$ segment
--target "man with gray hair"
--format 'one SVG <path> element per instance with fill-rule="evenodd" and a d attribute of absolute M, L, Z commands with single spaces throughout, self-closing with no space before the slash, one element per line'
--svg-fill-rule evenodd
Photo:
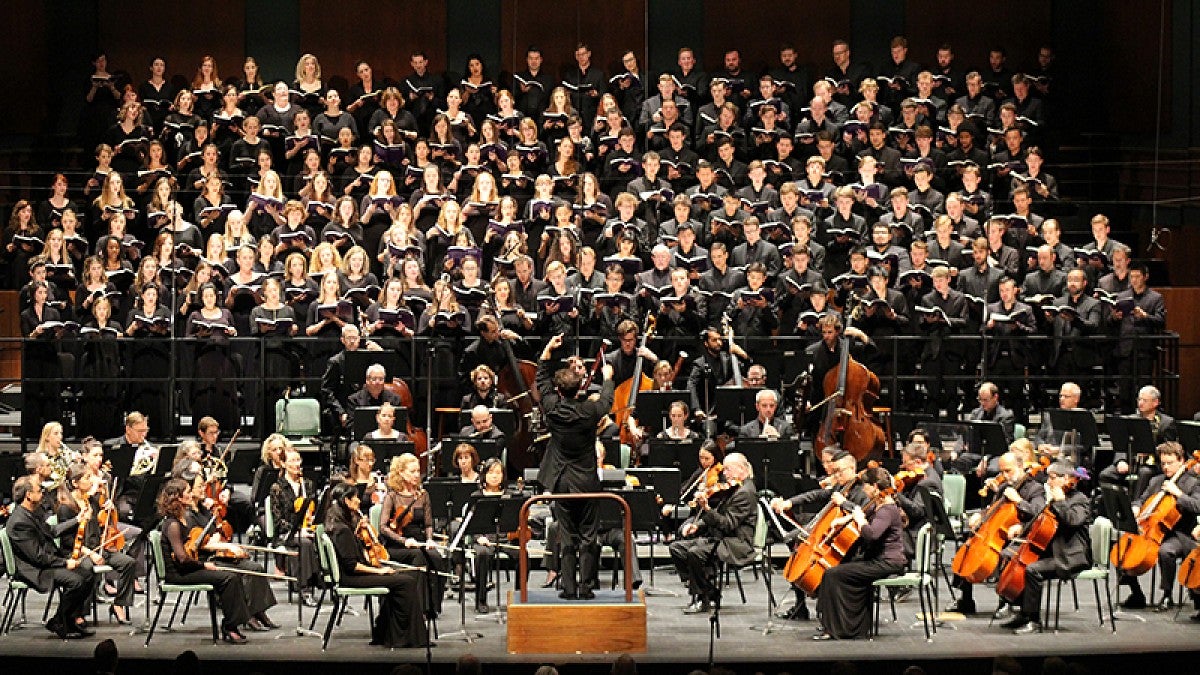
<path fill-rule="evenodd" d="M 1178 432 L 1174 418 L 1160 411 L 1161 394 L 1155 386 L 1146 385 L 1138 391 L 1136 402 L 1137 410 L 1135 417 L 1147 420 L 1150 425 L 1154 446 L 1150 448 L 1131 448 L 1132 457 L 1124 453 L 1116 453 L 1112 464 L 1101 471 L 1100 478 L 1102 482 L 1114 484 L 1126 484 L 1128 480 L 1134 483 L 1131 494 L 1141 494 L 1151 479 L 1160 473 L 1159 468 L 1153 460 L 1153 449 L 1166 442 L 1178 440 Z"/>
<path fill-rule="evenodd" d="M 738 438 L 764 438 L 775 440 L 782 438 L 791 438 L 795 436 L 795 432 L 790 421 L 776 417 L 779 401 L 779 394 L 771 389 L 762 389 L 755 395 L 755 407 L 758 414 L 756 419 L 741 426 L 738 434 Z"/>

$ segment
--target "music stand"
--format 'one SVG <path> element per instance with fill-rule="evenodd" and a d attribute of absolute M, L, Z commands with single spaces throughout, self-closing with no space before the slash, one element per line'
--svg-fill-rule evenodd
<path fill-rule="evenodd" d="M 971 420 L 965 422 L 967 429 L 967 447 L 969 451 L 976 452 L 987 457 L 996 457 L 1007 452 L 1009 444 L 1001 423 L 994 421 Z"/>
<path fill-rule="evenodd" d="M 649 489 L 622 486 L 616 489 L 605 489 L 605 491 L 622 497 L 629 506 L 631 518 L 631 534 L 638 532 L 654 533 L 660 521 L 660 511 L 656 500 L 657 492 Z M 623 511 L 619 503 L 610 500 L 597 501 L 597 510 L 598 530 L 620 529 L 623 535 L 624 518 Z M 650 542 L 650 586 L 643 590 L 648 595 L 664 595 L 677 596 L 674 592 L 653 589 L 654 545 L 652 536 Z M 631 536 L 631 544 L 634 549 L 625 553 L 632 556 L 632 567 L 639 568 L 636 539 Z M 617 560 L 618 566 L 623 569 L 625 560 Z"/>
<path fill-rule="evenodd" d="M 1099 442 L 1098 438 L 1099 434 L 1093 414 L 1089 410 L 1081 409 L 1051 409 L 1047 411 L 1051 421 L 1051 428 L 1056 432 L 1077 431 L 1078 437 L 1075 444 L 1083 447 L 1085 451 L 1090 450 L 1098 446 Z"/>
<path fill-rule="evenodd" d="M 261 454 L 256 448 L 246 447 L 233 450 L 233 455 L 227 465 L 227 482 L 242 485 L 251 485 L 256 467 L 261 463 Z M 160 450 L 160 461 L 164 452 Z"/>
<path fill-rule="evenodd" d="M 733 422 L 740 426 L 757 417 L 757 411 L 755 405 L 755 398 L 761 388 L 754 388 L 726 386 L 721 386 L 716 388 L 713 402 L 716 419 L 728 422 Z"/>
<path fill-rule="evenodd" d="M 638 393 L 637 406 L 637 412 L 638 422 L 647 429 L 648 434 L 654 435 L 663 430 L 669 423 L 667 419 L 670 406 L 674 401 L 680 401 L 691 407 L 690 398 L 690 392 L 685 390 L 673 390 L 671 391 L 647 391 Z"/>
<path fill-rule="evenodd" d="M 256 472 L 255 476 L 258 480 L 252 481 L 251 492 L 251 501 L 256 507 L 264 503 L 266 497 L 269 495 L 271 487 L 278 481 L 281 471 L 271 467 L 266 467 L 262 473 Z"/>
<path fill-rule="evenodd" d="M 1127 489 L 1120 486 L 1101 484 L 1101 507 L 1113 525 L 1114 532 L 1135 534 L 1139 533 L 1139 528 Z M 1114 567 L 1119 574 L 1123 568 L 1125 553 L 1123 549 L 1120 534 L 1114 543 L 1116 560 Z M 1134 618 L 1145 623 L 1145 618 L 1135 614 L 1128 614 L 1118 611 L 1113 614 L 1113 618 L 1120 619 Z M 1120 589 L 1121 585 L 1118 581 L 1116 593 L 1116 606 L 1120 605 Z M 1153 606 L 1154 584 L 1151 584 L 1151 595 L 1150 604 Z"/>
<path fill-rule="evenodd" d="M 462 529 L 467 530 L 466 534 L 474 536 L 488 536 L 495 542 L 505 541 L 508 532 L 515 532 L 519 527 L 519 514 L 526 497 L 521 495 L 489 496 L 478 496 L 473 500 L 471 510 L 475 513 L 469 524 L 465 518 Z M 505 623 L 501 584 L 497 574 L 496 593 L 496 605 L 497 611 L 495 615 L 476 616 L 476 620 L 493 620 Z M 486 584 L 489 580 L 476 578 L 476 584 L 482 583 Z M 498 568 L 498 554 L 495 558 L 494 570 Z"/>
<path fill-rule="evenodd" d="M 944 500 L 941 495 L 934 495 L 926 486 L 918 486 L 918 494 L 925 507 L 928 522 L 933 526 L 933 535 L 942 537 L 942 543 L 949 541 L 957 542 L 958 537 L 946 511 Z M 952 600 L 957 600 L 948 570 L 948 566 L 944 565 L 944 545 L 938 545 L 935 554 L 935 566 L 941 570 L 943 578 L 947 584 Z M 932 575 L 934 580 L 934 607 L 938 607 L 938 585 L 936 581 L 937 577 L 936 572 Z"/>
<path fill-rule="evenodd" d="M 165 445 L 160 447 L 153 474 L 159 476 L 165 476 L 171 472 L 178 450 L 178 445 Z M 114 463 L 114 470 L 117 468 Z M 123 474 L 113 474 L 117 476 Z"/>
<path fill-rule="evenodd" d="M 795 472 L 799 464 L 799 453 L 798 442 L 793 439 L 770 440 L 761 438 L 742 438 L 737 441 L 736 450 L 744 455 L 752 467 L 756 467 L 756 475 L 762 476 L 762 484 L 755 486 L 760 490 L 769 490 L 771 476 L 784 473 L 790 475 Z"/>
<path fill-rule="evenodd" d="M 1110 415 L 1105 417 L 1104 424 L 1112 445 L 1111 455 L 1105 458 L 1109 461 L 1101 462 L 1097 459 L 1094 460 L 1094 467 L 1106 467 L 1111 465 L 1117 456 L 1123 455 L 1131 466 L 1140 464 L 1137 458 L 1146 455 L 1153 456 L 1155 451 L 1153 432 L 1149 420 L 1136 416 L 1116 416 Z M 1095 452 L 1095 458 L 1102 457 L 1101 453 L 1108 452 L 1098 448 Z M 1132 474 L 1136 477 L 1136 471 Z"/>
<path fill-rule="evenodd" d="M 380 471 L 385 475 L 389 472 L 392 459 L 406 453 L 415 454 L 415 443 L 411 441 L 383 440 L 363 441 L 374 452 L 376 459 L 376 466 L 381 467 Z"/>
<path fill-rule="evenodd" d="M 676 504 L 681 495 L 682 484 L 681 471 L 674 467 L 643 467 L 627 469 L 627 475 L 637 478 L 641 486 L 653 492 L 662 499 L 664 504 Z"/>
<path fill-rule="evenodd" d="M 438 636 L 442 640 L 461 639 L 470 644 L 484 636 L 480 633 L 467 630 L 465 622 L 465 579 L 466 569 L 464 552 L 463 559 L 464 564 L 460 568 L 458 579 L 458 584 L 460 611 L 460 630 Z M 475 501 L 467 511 L 454 536 L 447 544 L 452 551 L 463 551 L 463 541 L 471 530 L 480 506 L 480 501 Z M 476 583 L 480 583 L 477 578 Z"/>
<path fill-rule="evenodd" d="M 646 463 L 648 467 L 677 469 L 681 475 L 685 474 L 690 475 L 699 467 L 698 452 L 701 444 L 697 441 L 682 441 L 670 439 L 650 438 L 649 443 L 649 452 Z"/>
<path fill-rule="evenodd" d="M 125 477 L 130 476 L 134 461 L 136 450 L 134 446 L 123 443 L 122 444 L 111 448 L 105 448 L 104 453 L 105 459 L 111 464 L 110 475 Z M 171 468 L 169 464 L 165 467 L 168 473 Z"/>
<path fill-rule="evenodd" d="M 1177 421 L 1176 425 L 1179 441 L 1184 448 L 1186 452 L 1190 453 L 1196 450 L 1200 450 L 1200 421 Z"/>
<path fill-rule="evenodd" d="M 485 438 L 481 437 L 475 438 L 459 435 L 448 435 L 441 440 L 440 464 L 444 475 L 457 475 L 457 469 L 454 465 L 454 449 L 460 444 L 467 444 L 472 446 L 478 455 L 480 462 L 490 458 L 503 459 L 504 447 L 498 439 Z"/>
<path fill-rule="evenodd" d="M 426 481 L 424 488 L 429 492 L 430 505 L 438 519 L 438 513 L 444 513 L 447 523 L 452 522 L 462 511 L 461 507 L 466 504 L 471 494 L 480 488 L 477 483 L 465 483 L 457 478 L 433 478 Z"/>

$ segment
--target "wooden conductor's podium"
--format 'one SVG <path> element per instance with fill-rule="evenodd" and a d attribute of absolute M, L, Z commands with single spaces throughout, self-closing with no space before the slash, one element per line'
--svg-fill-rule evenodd
<path fill-rule="evenodd" d="M 541 589 L 529 593 L 528 602 L 521 602 L 518 592 L 509 591 L 508 606 L 507 649 L 510 654 L 562 654 L 645 653 L 647 649 L 647 615 L 644 593 L 639 590 L 631 602 L 625 602 L 624 590 L 598 592 L 596 599 L 584 602 L 560 600 L 555 589 Z"/>
<path fill-rule="evenodd" d="M 528 580 L 528 563 L 526 546 L 531 536 L 528 524 L 529 507 L 536 502 L 583 500 L 612 500 L 619 503 L 624 515 L 625 549 L 627 553 L 624 588 L 619 590 L 596 590 L 594 599 L 586 601 L 562 600 L 554 588 L 531 590 L 526 582 L 520 591 L 509 591 L 508 600 L 507 649 L 510 654 L 566 654 L 645 653 L 647 649 L 647 615 L 644 592 L 634 592 L 631 583 L 631 566 L 636 559 L 629 556 L 634 550 L 631 529 L 631 514 L 629 504 L 615 493 L 537 494 L 525 501 L 520 510 L 518 536 L 520 545 L 518 580 Z"/>

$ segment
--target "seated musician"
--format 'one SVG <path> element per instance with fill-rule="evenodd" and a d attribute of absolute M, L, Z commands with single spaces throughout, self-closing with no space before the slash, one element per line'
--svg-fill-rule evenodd
<path fill-rule="evenodd" d="M 848 504 L 849 513 L 841 518 L 856 520 L 861 530 L 856 556 L 827 570 L 819 586 L 817 607 L 824 630 L 813 638 L 818 640 L 863 638 L 869 635 L 871 628 L 871 612 L 874 581 L 902 572 L 906 563 L 902 539 L 902 512 L 888 492 L 892 485 L 892 478 L 883 467 L 870 467 L 862 473 L 859 483 L 867 501 L 866 505 L 855 504 L 839 491 L 831 494 L 831 502 L 838 507 Z"/>
<path fill-rule="evenodd" d="M 1084 449 L 1079 439 L 1065 444 L 1064 439 L 1069 440 L 1070 430 L 1055 430 L 1052 425 L 1050 416 L 1043 413 L 1042 418 L 1043 422 L 1034 438 L 1038 454 L 1056 457 L 1061 455 L 1078 457 Z M 1080 387 L 1074 382 L 1065 382 L 1061 385 L 1058 397 L 1060 410 L 1079 410 L 1081 391 Z"/>
<path fill-rule="evenodd" d="M 246 550 L 239 545 L 225 539 L 223 533 L 217 532 L 207 539 L 196 552 L 201 562 L 220 562 L 223 569 L 240 570 L 244 573 L 240 584 L 249 618 L 244 625 L 257 632 L 279 628 L 266 614 L 266 610 L 275 605 L 276 600 L 262 566 L 251 561 Z M 212 509 L 217 504 L 212 498 L 205 495 L 205 484 L 201 471 L 197 470 L 199 463 L 193 461 L 190 466 L 181 470 L 179 476 L 190 486 L 191 496 L 188 505 L 185 538 L 197 528 L 204 528 L 214 517 Z M 164 528 L 164 547 L 167 534 Z"/>
<path fill-rule="evenodd" d="M 68 470 L 66 484 L 71 497 L 59 502 L 57 511 L 60 524 L 73 522 L 74 526 L 59 538 L 60 550 L 64 556 L 71 557 L 74 553 L 72 534 L 85 527 L 78 560 L 85 572 L 90 574 L 93 565 L 106 565 L 112 568 L 117 582 L 112 588 L 113 604 L 109 606 L 109 616 L 122 625 L 128 624 L 128 612 L 133 605 L 134 583 L 138 573 L 136 560 L 113 546 L 113 539 L 126 536 L 114 519 L 112 527 L 105 528 L 100 520 L 115 512 L 101 512 L 105 508 L 116 508 L 108 496 L 108 490 L 101 488 L 88 466 L 77 462 Z M 102 449 L 100 442 L 94 441 L 97 452 Z"/>
<path fill-rule="evenodd" d="M 1128 480 L 1136 482 L 1131 493 L 1138 496 L 1143 493 L 1150 479 L 1159 472 L 1148 449 L 1139 448 L 1142 452 L 1135 452 L 1133 459 L 1122 453 L 1116 454 L 1112 465 L 1102 470 L 1100 474 L 1100 481 L 1108 483 L 1123 483 Z M 1147 385 L 1141 388 L 1136 396 L 1137 416 L 1149 421 L 1155 447 L 1165 442 L 1179 440 L 1174 418 L 1160 411 L 1159 407 L 1161 395 L 1156 387 Z"/>
<path fill-rule="evenodd" d="M 460 435 L 476 438 L 495 439 L 501 448 L 505 447 L 505 434 L 495 426 L 493 416 L 490 409 L 482 405 L 478 405 L 471 409 L 471 424 L 463 427 L 459 432 Z"/>
<path fill-rule="evenodd" d="M 723 468 L 722 462 L 724 455 L 722 448 L 713 439 L 706 439 L 697 451 L 698 467 L 684 482 L 677 503 L 671 504 L 662 504 L 662 515 L 666 518 L 676 517 L 681 519 L 690 514 L 690 510 L 686 505 L 695 491 L 700 488 L 710 487 L 720 481 Z"/>
<path fill-rule="evenodd" d="M 396 406 L 386 401 L 379 406 L 375 416 L 377 427 L 364 435 L 364 441 L 373 441 L 377 440 L 402 442 L 409 440 L 407 434 L 395 428 L 396 412 Z"/>
<path fill-rule="evenodd" d="M 772 389 L 762 389 L 755 395 L 755 406 L 758 414 L 757 418 L 740 427 L 738 431 L 738 438 L 764 438 L 773 440 L 791 438 L 795 436 L 794 429 L 789 421 L 776 416 L 779 403 L 779 394 Z"/>
<path fill-rule="evenodd" d="M 1181 518 L 1164 536 L 1158 551 L 1159 584 L 1163 595 L 1156 608 L 1164 611 L 1174 607 L 1172 592 L 1176 577 L 1177 561 L 1185 556 L 1197 545 L 1191 535 L 1192 525 L 1200 511 L 1200 479 L 1194 472 L 1186 470 L 1187 453 L 1178 442 L 1170 441 L 1157 447 L 1158 461 L 1162 473 L 1152 478 L 1144 491 L 1136 500 L 1133 506 L 1135 514 L 1145 504 L 1161 492 L 1174 496 Z M 1131 587 L 1130 594 L 1122 604 L 1125 609 L 1139 609 L 1147 606 L 1146 598 L 1136 577 L 1122 573 L 1118 583 Z"/>
<path fill-rule="evenodd" d="M 487 594 L 490 576 L 494 566 L 498 542 L 491 541 L 496 537 L 483 535 L 476 537 L 473 547 L 474 558 L 475 596 L 475 609 L 478 614 L 488 614 L 491 608 L 487 605 Z M 503 463 L 497 457 L 485 460 L 477 473 L 479 489 L 470 496 L 476 498 L 483 496 L 499 497 L 505 495 L 506 478 Z M 464 444 L 460 447 L 471 447 Z"/>
<path fill-rule="evenodd" d="M 218 445 L 221 431 L 219 423 L 214 417 L 205 416 L 196 424 L 202 454 L 199 460 L 209 472 L 215 471 L 223 474 L 228 473 L 224 463 L 226 453 Z M 223 495 L 228 504 L 228 519 L 235 533 L 245 533 L 254 520 L 256 509 L 248 496 L 234 489 L 227 483 L 228 494 Z"/>
<path fill-rule="evenodd" d="M 496 372 L 486 364 L 480 364 L 470 371 L 471 393 L 464 395 L 460 404 L 460 410 L 468 410 L 481 405 L 487 408 L 501 408 L 507 403 L 507 397 L 502 393 L 498 392 L 496 387 L 497 379 Z M 482 332 L 486 327 L 486 322 L 479 321 L 480 329 Z"/>
<path fill-rule="evenodd" d="M 363 387 L 348 397 L 348 402 L 351 408 L 380 406 L 385 402 L 397 407 L 401 406 L 401 401 L 399 395 L 389 389 L 384 388 L 387 381 L 386 369 L 380 364 L 376 363 L 369 366 L 366 370 L 364 383 Z"/>
<path fill-rule="evenodd" d="M 744 379 L 744 384 L 747 388 L 758 389 L 766 387 L 767 377 L 766 368 L 760 364 L 753 364 L 747 370 Z"/>
<path fill-rule="evenodd" d="M 92 575 L 89 568 L 85 568 L 81 560 L 65 557 L 60 554 L 56 538 L 71 530 L 70 523 L 62 523 L 54 532 L 48 525 L 40 508 L 43 496 L 42 484 L 31 475 L 24 475 L 14 482 L 12 495 L 14 502 L 13 510 L 5 526 L 12 545 L 17 568 L 8 572 L 41 592 L 48 593 L 57 586 L 61 592 L 56 611 L 45 625 L 47 629 L 64 639 L 92 636 L 95 632 L 81 625 L 92 587 Z"/>
<path fill-rule="evenodd" d="M 326 532 L 332 542 L 341 574 L 340 584 L 351 587 L 386 587 L 390 592 L 381 599 L 380 610 L 371 631 L 371 644 L 394 648 L 426 646 L 429 639 L 424 619 L 427 591 L 423 575 L 383 565 L 371 565 L 357 534 L 364 518 L 360 512 L 360 499 L 356 488 L 348 483 L 334 483 L 329 492 L 329 505 L 325 517 Z"/>
<path fill-rule="evenodd" d="M 725 385 L 731 381 L 734 375 L 732 359 L 735 357 L 746 363 L 751 359 L 742 348 L 732 341 L 726 341 L 719 329 L 709 327 L 702 332 L 702 352 L 694 361 L 688 379 L 688 388 L 692 394 L 691 406 L 698 418 L 712 413 L 712 407 L 715 403 L 715 392 L 717 387 Z"/>
<path fill-rule="evenodd" d="M 368 509 L 371 505 L 381 503 L 386 492 L 386 488 L 381 473 L 375 470 L 376 456 L 374 451 L 367 443 L 360 443 L 350 452 L 347 480 L 358 487 Z"/>
<path fill-rule="evenodd" d="M 376 343 L 363 339 L 359 327 L 351 322 L 341 327 L 341 341 L 343 349 L 329 358 L 321 378 L 320 395 L 322 404 L 321 408 L 326 418 L 322 423 L 329 422 L 332 430 L 348 430 L 352 420 L 352 405 L 348 399 L 355 391 L 358 383 L 346 382 L 346 353 L 361 350 L 376 351 L 381 349 Z"/>
<path fill-rule="evenodd" d="M 129 477 L 124 480 L 117 502 L 123 517 L 128 520 L 132 517 L 135 505 L 145 481 L 145 475 L 157 467 L 158 449 L 145 440 L 150 429 L 148 416 L 135 410 L 127 414 L 124 419 L 124 432 L 122 436 L 104 441 L 104 446 L 110 454 L 117 452 L 132 452 L 134 457 Z"/>
<path fill-rule="evenodd" d="M 1075 490 L 1076 482 L 1087 474 L 1079 475 L 1070 460 L 1060 458 L 1048 468 L 1045 495 L 1035 502 L 1057 518 L 1057 528 L 1051 541 L 1042 552 L 1039 560 L 1026 566 L 1024 589 L 1021 596 L 1019 612 L 1001 627 L 1012 629 L 1017 635 L 1039 632 L 1041 628 L 1039 617 L 1043 588 L 1047 579 L 1054 578 L 1066 579 L 1091 565 L 1088 528 L 1092 520 L 1092 512 L 1087 495 Z"/>
<path fill-rule="evenodd" d="M 911 560 L 915 553 L 915 537 L 921 526 L 927 522 L 929 517 L 924 499 L 921 493 L 922 488 L 928 490 L 932 496 L 940 499 L 942 495 L 942 482 L 940 476 L 929 466 L 927 446 L 910 443 L 901 452 L 901 469 L 893 478 L 904 480 L 903 490 L 894 495 L 894 500 L 908 519 L 903 532 L 904 549 L 906 558 Z"/>
<path fill-rule="evenodd" d="M 1016 504 L 1021 523 L 1029 523 L 1040 510 L 1040 503 L 1043 493 L 1043 484 L 1035 480 L 1025 480 L 1027 471 L 1020 457 L 1011 451 L 1001 456 L 998 461 L 999 469 L 1004 481 L 1002 485 L 1004 489 L 995 494 L 992 504 L 1004 499 Z M 959 596 L 945 611 L 950 612 L 958 612 L 965 615 L 974 614 L 976 610 L 973 594 L 973 585 L 956 575 L 951 585 L 959 590 Z M 973 514 L 967 524 L 973 531 L 978 529 L 981 523 L 981 514 L 988 512 L 986 507 L 979 513 Z M 1002 605 L 993 616 L 997 619 L 1010 618 L 1007 607 Z"/>
<path fill-rule="evenodd" d="M 668 418 L 671 424 L 658 434 L 657 438 L 681 441 L 694 441 L 699 439 L 699 434 L 687 426 L 689 418 L 689 410 L 687 404 L 682 401 L 673 401 L 668 408 Z"/>
<path fill-rule="evenodd" d="M 674 389 L 674 373 L 672 365 L 669 361 L 664 359 L 657 362 L 654 367 L 652 378 L 654 382 L 653 387 L 653 391 L 670 391 Z"/>
<path fill-rule="evenodd" d="M 850 502 L 862 506 L 868 503 L 869 499 L 857 477 L 855 457 L 835 446 L 827 446 L 822 451 L 827 476 L 816 489 L 805 492 L 787 499 L 777 498 L 772 499 L 769 505 L 775 512 L 791 511 L 796 516 L 806 512 L 815 513 L 823 509 L 831 500 L 833 494 L 843 494 Z M 809 620 L 809 614 L 803 590 L 794 585 L 795 603 L 793 607 L 778 614 L 782 618 L 793 620 Z"/>
<path fill-rule="evenodd" d="M 453 465 L 458 472 L 461 482 L 466 483 L 478 483 L 482 480 L 477 469 L 480 463 L 479 457 L 475 448 L 471 445 L 467 443 L 460 443 L 454 448 L 453 461 Z"/>
<path fill-rule="evenodd" d="M 670 553 L 682 582 L 687 584 L 694 601 L 683 610 L 689 614 L 709 612 L 712 602 L 719 599 L 719 589 L 715 583 L 715 564 L 717 560 L 729 564 L 745 564 L 754 559 L 753 538 L 757 520 L 756 491 L 753 481 L 753 469 L 744 455 L 735 452 L 727 455 L 723 464 L 725 480 L 731 485 L 720 499 L 709 500 L 705 491 L 698 491 L 695 498 L 696 512 L 692 520 L 685 524 L 681 531 L 684 537 L 670 545 Z"/>
<path fill-rule="evenodd" d="M 1004 432 L 1007 444 L 1014 441 L 1015 417 L 1012 411 L 1000 404 L 1000 390 L 993 382 L 984 382 L 979 387 L 977 394 L 978 406 L 970 412 L 967 419 L 974 421 L 991 421 L 999 423 Z"/>
<path fill-rule="evenodd" d="M 405 453 L 393 459 L 387 477 L 388 492 L 383 502 L 380 526 L 380 537 L 392 560 L 433 570 L 444 570 L 444 557 L 432 544 L 434 515 L 428 492 L 421 487 L 421 468 L 418 458 L 410 453 Z M 433 595 L 433 605 L 428 609 L 440 614 L 444 585 L 441 575 L 433 575 L 429 582 L 434 584 Z"/>
<path fill-rule="evenodd" d="M 314 607 L 313 588 L 319 569 L 319 560 L 313 539 L 316 521 L 307 515 L 311 512 L 315 517 L 318 495 L 311 479 L 304 478 L 302 455 L 297 449 L 289 445 L 283 451 L 283 471 L 270 489 L 271 506 L 274 518 L 276 539 L 271 544 L 284 546 L 298 552 L 299 556 L 277 556 L 277 567 L 286 564 L 287 574 L 297 579 L 302 603 Z"/>
<path fill-rule="evenodd" d="M 220 569 L 214 562 L 203 562 L 186 546 L 193 523 L 192 512 L 194 505 L 191 487 L 184 479 L 168 480 L 158 496 L 158 512 L 166 519 L 163 525 L 163 542 L 166 571 L 165 581 L 180 584 L 200 583 L 211 584 L 215 587 L 222 610 L 221 637 L 223 641 L 233 644 L 244 644 L 247 640 L 239 628 L 250 621 L 251 613 L 246 604 L 243 580 L 247 578 L 232 571 Z"/>
<path fill-rule="evenodd" d="M 83 439 L 82 451 L 79 456 L 91 478 L 90 496 L 101 497 L 105 500 L 111 500 L 110 490 L 119 483 L 107 470 L 104 455 L 104 448 L 101 442 L 91 437 Z M 123 552 L 135 560 L 134 593 L 140 593 L 142 589 L 138 579 L 144 575 L 146 567 L 145 548 L 145 538 L 141 536 L 143 529 L 126 522 L 115 522 L 115 526 L 129 547 Z M 110 583 L 106 583 L 102 589 L 111 596 L 117 594 L 117 589 Z M 115 534 L 110 534 L 110 538 L 116 539 Z"/>

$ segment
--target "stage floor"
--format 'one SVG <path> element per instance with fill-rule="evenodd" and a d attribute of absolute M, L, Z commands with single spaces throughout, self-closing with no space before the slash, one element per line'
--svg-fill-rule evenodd
<path fill-rule="evenodd" d="M 1000 654 L 1028 660 L 1032 666 L 1041 656 L 1056 655 L 1090 664 L 1092 672 L 1107 672 L 1115 663 L 1135 659 L 1143 673 L 1158 662 L 1168 666 L 1197 648 L 1200 625 L 1189 621 L 1190 605 L 1180 613 L 1145 611 L 1128 613 L 1141 619 L 1118 620 L 1115 635 L 1107 623 L 1099 626 L 1091 583 L 1079 584 L 1079 611 L 1074 610 L 1069 587 L 1064 588 L 1061 632 L 1018 637 L 988 621 L 997 599 L 989 587 L 977 587 L 976 600 L 982 614 L 945 622 L 930 642 L 925 642 L 915 595 L 896 605 L 900 621 L 892 622 L 885 602 L 879 636 L 873 640 L 813 642 L 815 622 L 774 621 L 775 631 L 765 635 L 767 597 L 764 581 L 745 570 L 742 580 L 746 595 L 744 605 L 731 578 L 720 615 L 721 638 L 715 641 L 714 661 L 736 671 L 774 673 L 848 659 L 857 661 L 861 672 L 900 672 L 905 664 L 920 663 L 930 672 L 990 672 L 989 659 Z M 278 605 L 269 613 L 284 629 L 270 633 L 250 633 L 247 646 L 212 645 L 206 607 L 193 608 L 186 627 L 172 632 L 157 632 L 149 648 L 142 648 L 144 637 L 102 622 L 94 639 L 62 642 L 39 625 L 44 597 L 31 595 L 26 612 L 30 622 L 0 638 L 0 655 L 6 665 L 24 665 L 52 672 L 62 663 L 73 662 L 72 672 L 78 672 L 79 659 L 88 659 L 98 640 L 112 637 L 121 652 L 121 673 L 160 672 L 162 665 L 184 650 L 194 650 L 205 664 L 206 673 L 329 673 L 333 672 L 386 673 L 396 663 L 426 663 L 424 649 L 392 650 L 368 646 L 367 616 L 360 603 L 351 603 L 359 615 L 347 615 L 341 627 L 336 629 L 327 652 L 321 652 L 320 638 L 296 636 L 296 606 Z M 687 598 L 675 574 L 659 569 L 651 582 L 646 572 L 649 652 L 635 656 L 639 663 L 656 664 L 651 672 L 685 672 L 708 663 L 710 616 L 682 614 Z M 508 654 L 506 647 L 506 625 L 497 620 L 497 613 L 477 618 L 469 597 L 465 628 L 482 636 L 469 644 L 449 634 L 462 629 L 458 603 L 447 598 L 438 627 L 441 635 L 432 651 L 433 670 L 445 673 L 462 654 L 472 653 L 487 664 L 486 672 L 532 672 L 536 664 L 552 663 L 567 667 L 568 672 L 605 672 L 615 655 L 554 655 Z M 781 576 L 772 579 L 785 606 L 792 604 L 792 592 L 779 593 Z M 950 600 L 943 583 L 939 601 L 943 607 Z M 281 604 L 287 597 L 282 585 L 275 590 Z M 317 628 L 322 630 L 328 613 L 323 608 Z M 545 574 L 537 569 L 531 575 L 536 584 Z M 587 626 L 574 625 L 563 630 L 587 630 Z M 138 607 L 134 616 L 140 621 L 145 609 Z M 163 624 L 171 609 L 164 609 Z"/>

